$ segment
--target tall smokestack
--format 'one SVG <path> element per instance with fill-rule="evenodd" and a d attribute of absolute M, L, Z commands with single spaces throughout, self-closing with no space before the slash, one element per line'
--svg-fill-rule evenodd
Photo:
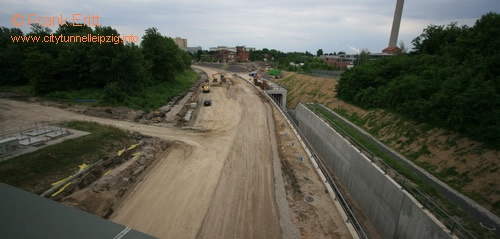
<path fill-rule="evenodd" d="M 389 47 L 395 47 L 397 44 L 398 37 L 399 31 L 403 8 L 404 0 L 397 0 L 393 22 L 392 27 L 389 43 Z"/>

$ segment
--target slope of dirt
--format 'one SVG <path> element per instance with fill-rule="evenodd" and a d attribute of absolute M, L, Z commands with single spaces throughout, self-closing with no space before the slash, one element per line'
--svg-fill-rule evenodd
<path fill-rule="evenodd" d="M 340 113 L 389 146 L 412 160 L 456 189 L 465 194 L 497 215 L 500 215 L 500 185 L 499 166 L 500 152 L 486 148 L 480 143 L 466 138 L 455 133 L 406 120 L 399 116 L 383 110 L 365 110 L 346 103 L 336 98 L 335 89 L 338 79 L 310 76 L 299 74 L 295 74 L 291 76 L 273 81 L 288 89 L 288 108 L 294 108 L 299 103 L 313 102 L 322 104 Z"/>

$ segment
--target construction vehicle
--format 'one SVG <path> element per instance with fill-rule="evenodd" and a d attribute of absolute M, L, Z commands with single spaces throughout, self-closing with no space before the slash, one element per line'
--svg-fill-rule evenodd
<path fill-rule="evenodd" d="M 211 99 L 207 99 L 209 98 L 206 99 L 205 98 L 203 102 L 204 106 L 211 106 L 212 104 L 212 103 Z"/>
<path fill-rule="evenodd" d="M 282 74 L 280 70 L 276 69 L 272 69 L 267 72 L 267 73 L 277 79 L 278 79 L 282 77 Z"/>
<path fill-rule="evenodd" d="M 258 82 L 260 81 L 258 80 L 263 81 L 261 80 L 262 76 L 257 74 L 258 75 L 254 75 L 253 79 L 254 85 L 259 86 L 261 82 Z"/>
<path fill-rule="evenodd" d="M 213 74 L 212 73 L 213 78 L 212 82 L 218 82 L 219 80 L 217 77 L 218 75 L 220 79 L 220 82 L 220 83 L 225 82 L 226 82 L 226 78 L 225 73 L 219 73 L 221 72 Z"/>
<path fill-rule="evenodd" d="M 209 85 L 210 84 L 206 83 L 202 85 L 202 92 L 205 93 L 209 93 L 210 91 Z"/>

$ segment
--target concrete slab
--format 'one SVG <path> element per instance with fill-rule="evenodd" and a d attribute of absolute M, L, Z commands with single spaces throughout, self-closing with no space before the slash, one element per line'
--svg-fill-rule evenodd
<path fill-rule="evenodd" d="M 69 134 L 69 132 L 67 131 L 65 132 L 61 131 L 55 131 L 45 134 L 45 136 L 51 138 L 51 139 L 61 137 Z"/>
<path fill-rule="evenodd" d="M 29 137 L 19 141 L 20 145 L 25 146 L 34 145 L 38 145 L 42 143 L 46 140 L 44 137 Z"/>
<path fill-rule="evenodd" d="M 0 144 L 11 142 L 17 140 L 17 138 L 15 137 L 11 137 L 3 139 L 0 140 Z"/>
<path fill-rule="evenodd" d="M 53 129 L 46 127 L 42 128 L 36 129 L 26 132 L 22 133 L 29 136 L 36 136 L 48 133 L 53 131 Z"/>
<path fill-rule="evenodd" d="M 21 141 L 26 140 L 28 140 L 28 137 L 23 137 L 19 142 L 21 146 L 19 150 L 17 152 L 7 155 L 0 155 L 0 161 L 2 161 L 28 153 L 33 152 L 39 149 L 44 147 L 62 142 L 65 140 L 69 139 L 76 138 L 90 134 L 88 132 L 80 131 L 72 129 L 71 130 L 65 129 L 61 131 L 65 134 L 60 137 L 51 138 L 49 137 L 43 137 L 43 141 L 37 143 L 44 143 L 42 144 L 38 144 L 36 148 L 35 145 L 27 143 L 21 144 Z M 17 138 L 20 139 L 20 135 L 17 136 Z"/>

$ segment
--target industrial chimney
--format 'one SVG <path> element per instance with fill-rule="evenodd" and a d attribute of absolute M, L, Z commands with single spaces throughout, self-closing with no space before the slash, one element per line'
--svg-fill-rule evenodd
<path fill-rule="evenodd" d="M 389 43 L 389 48 L 396 47 L 398 38 L 399 31 L 403 8 L 404 0 L 397 0 L 393 22 L 392 27 Z"/>

